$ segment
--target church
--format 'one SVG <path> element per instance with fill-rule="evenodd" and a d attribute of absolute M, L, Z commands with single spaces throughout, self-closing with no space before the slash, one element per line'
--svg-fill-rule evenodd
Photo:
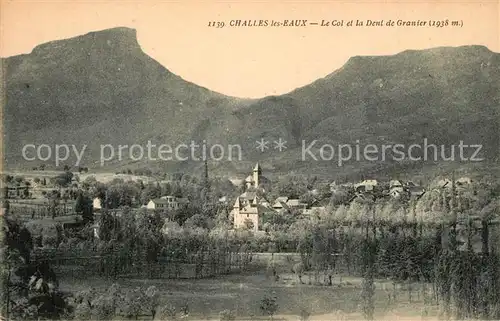
<path fill-rule="evenodd" d="M 261 188 L 261 184 L 266 183 L 267 179 L 262 174 L 262 169 L 258 163 L 257 163 L 253 169 L 253 173 L 246 178 L 244 183 L 247 191 L 236 198 L 231 214 L 233 218 L 233 223 L 235 228 L 246 228 L 257 232 L 259 228 L 259 217 L 265 213 L 272 212 L 276 212 L 271 208 L 264 205 L 268 202 L 262 197 L 258 196 L 256 191 Z"/>
<path fill-rule="evenodd" d="M 252 174 L 248 175 L 245 180 L 245 184 L 246 190 L 253 189 L 257 190 L 258 189 L 262 189 L 262 184 L 265 184 L 269 182 L 267 178 L 262 175 L 262 169 L 258 162 L 253 169 L 253 170 Z"/>

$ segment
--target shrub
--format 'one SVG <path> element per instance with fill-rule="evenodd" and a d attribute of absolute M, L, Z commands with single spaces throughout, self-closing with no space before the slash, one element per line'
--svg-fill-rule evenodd
<path fill-rule="evenodd" d="M 300 315 L 300 319 L 301 321 L 305 321 L 309 320 L 310 314 L 309 310 L 307 308 L 303 307 L 302 309 L 301 307 Z"/>
<path fill-rule="evenodd" d="M 157 308 L 159 304 L 159 293 L 156 287 L 155 286 L 151 286 L 146 290 L 145 294 L 147 298 L 147 301 L 146 301 L 148 309 L 149 310 L 151 314 L 153 319 L 155 318 Z"/>
<path fill-rule="evenodd" d="M 333 320 L 340 321 L 346 320 L 347 319 L 345 313 L 343 311 L 339 310 L 335 310 L 333 313 L 334 317 L 333 315 Z"/>
<path fill-rule="evenodd" d="M 42 244 L 44 248 L 54 248 L 58 246 L 58 240 L 57 236 L 49 235 L 47 236 L 43 236 L 42 240 Z"/>
<path fill-rule="evenodd" d="M 294 273 L 298 276 L 299 280 L 299 281 L 302 285 L 303 282 L 302 280 L 302 276 L 303 274 L 305 269 L 304 268 L 304 264 L 302 263 L 298 263 L 294 265 L 292 269 Z"/>
<path fill-rule="evenodd" d="M 234 320 L 236 319 L 234 311 L 227 309 L 225 309 L 219 313 L 220 320 L 223 321 L 229 321 Z"/>
<path fill-rule="evenodd" d="M 75 310 L 75 319 L 78 320 L 88 320 L 91 318 L 92 314 L 91 315 L 92 312 L 90 307 L 86 302 L 82 302 L 78 304 Z"/>
<path fill-rule="evenodd" d="M 263 314 L 271 317 L 271 319 L 278 309 L 277 299 L 275 295 L 275 294 L 271 295 L 266 295 L 261 301 L 260 309 Z"/>
<path fill-rule="evenodd" d="M 368 271 L 363 279 L 362 284 L 362 291 L 361 293 L 363 314 L 366 320 L 373 320 L 374 310 L 375 310 L 374 299 L 375 289 L 372 271 Z"/>
<path fill-rule="evenodd" d="M 124 297 L 122 309 L 121 309 L 126 317 L 133 317 L 137 320 L 138 315 L 142 313 L 143 307 L 147 301 L 144 292 L 142 288 L 139 287 L 131 291 L 127 291 Z"/>
<path fill-rule="evenodd" d="M 92 317 L 93 319 L 102 320 L 109 320 L 113 318 L 115 314 L 115 309 L 113 303 L 111 299 L 105 296 L 98 296 L 92 303 Z"/>
<path fill-rule="evenodd" d="M 162 306 L 160 310 L 159 316 L 161 320 L 176 320 L 176 310 L 175 306 L 171 305 L 172 304 L 169 304 Z"/>

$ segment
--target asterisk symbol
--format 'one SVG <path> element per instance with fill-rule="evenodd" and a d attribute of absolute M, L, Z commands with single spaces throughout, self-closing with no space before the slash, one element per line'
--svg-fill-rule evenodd
<path fill-rule="evenodd" d="M 257 146 L 256 148 L 260 150 L 261 152 L 265 152 L 263 151 L 269 148 L 268 146 L 267 146 L 269 142 L 265 140 L 262 138 L 261 137 L 260 141 L 256 141 Z"/>
<path fill-rule="evenodd" d="M 274 145 L 274 149 L 278 149 L 281 153 L 284 149 L 288 148 L 286 146 L 287 141 L 283 140 L 282 141 L 282 137 L 281 139 L 280 137 L 278 141 L 274 141 L 275 147 Z"/>

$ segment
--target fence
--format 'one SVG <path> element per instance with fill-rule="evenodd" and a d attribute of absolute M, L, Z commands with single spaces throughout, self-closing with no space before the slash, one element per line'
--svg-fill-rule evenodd
<path fill-rule="evenodd" d="M 211 277 L 238 272 L 247 269 L 252 259 L 252 253 L 227 252 L 205 252 L 191 255 L 183 259 L 178 259 L 163 255 L 152 261 L 142 260 L 120 252 L 111 252 L 103 254 L 90 251 L 78 251 L 73 254 L 66 253 L 59 251 L 51 251 L 49 252 L 34 252 L 31 258 L 32 262 L 37 263 L 45 262 L 50 264 L 57 275 L 75 278 L 85 278 L 93 276 L 104 276 L 118 278 L 179 279 L 191 279 Z"/>
<path fill-rule="evenodd" d="M 9 207 L 10 205 L 9 215 L 19 217 L 23 221 L 35 219 L 41 219 L 47 217 L 51 217 L 64 216 L 68 215 L 75 214 L 74 209 L 74 203 L 63 203 L 59 204 L 55 207 L 53 211 L 50 210 L 50 206 L 47 204 L 36 203 L 32 203 L 25 201 L 17 201 L 13 202 L 9 199 Z"/>

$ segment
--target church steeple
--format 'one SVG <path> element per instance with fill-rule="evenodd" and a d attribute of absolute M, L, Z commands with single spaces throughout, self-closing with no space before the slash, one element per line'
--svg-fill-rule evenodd
<path fill-rule="evenodd" d="M 260 178 L 262 174 L 262 170 L 259 164 L 260 163 L 256 163 L 256 164 L 253 170 L 253 177 L 254 187 L 257 188 L 259 187 L 260 183 Z"/>

